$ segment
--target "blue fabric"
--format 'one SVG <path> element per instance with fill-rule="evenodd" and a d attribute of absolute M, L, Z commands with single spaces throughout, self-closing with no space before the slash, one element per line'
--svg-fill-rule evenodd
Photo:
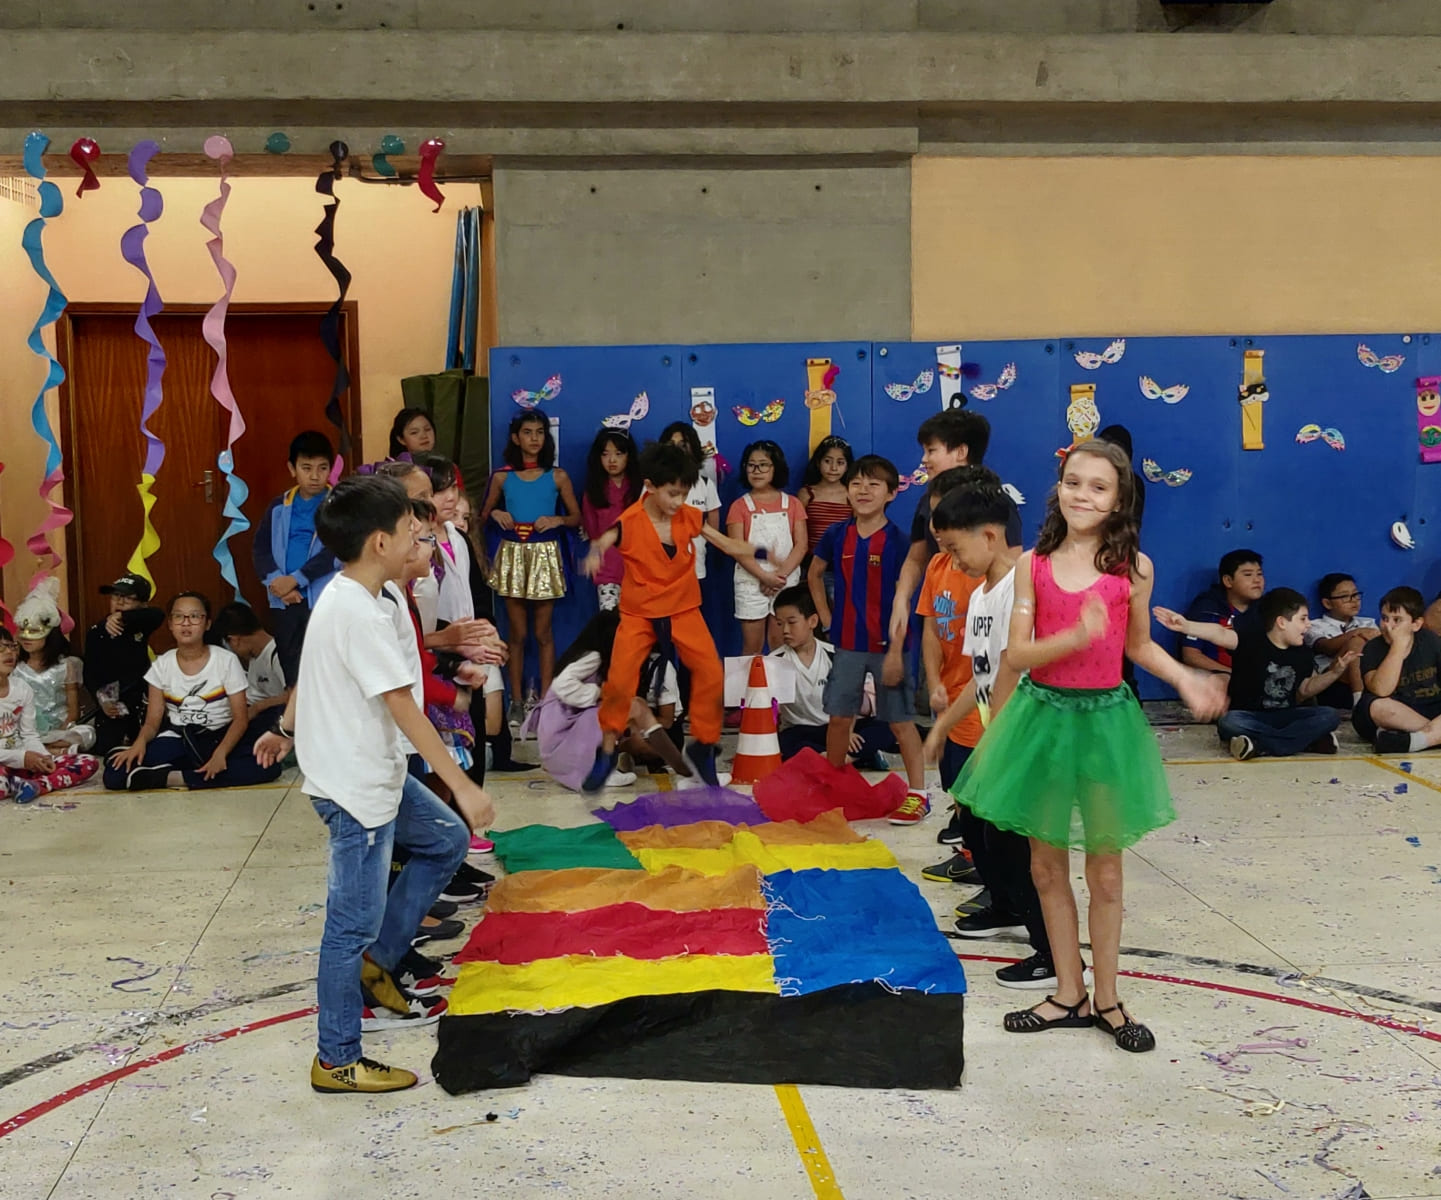
<path fill-rule="evenodd" d="M 475 371 L 476 359 L 478 318 L 480 303 L 480 250 L 482 211 L 477 207 L 466 207 L 457 214 L 457 221 L 445 369 L 462 368 L 469 373 Z"/>
<path fill-rule="evenodd" d="M 513 470 L 506 472 L 503 481 L 503 508 L 517 524 L 532 524 L 542 516 L 552 516 L 556 514 L 558 491 L 553 470 L 543 472 L 538 478 L 532 481 L 521 480 Z"/>
<path fill-rule="evenodd" d="M 266 586 L 280 574 L 295 574 L 308 607 L 313 608 L 324 588 L 340 568 L 336 560 L 313 533 L 310 542 L 310 557 L 304 565 L 310 567 L 308 571 L 286 571 L 283 566 L 288 556 L 292 514 L 299 489 L 293 488 L 273 500 L 263 516 L 253 543 L 253 555 L 257 571 Z M 284 601 L 267 591 L 268 604 L 273 609 L 284 609 Z"/>
<path fill-rule="evenodd" d="M 859 537 L 856 521 L 852 520 L 833 524 L 820 539 L 813 557 L 828 563 L 835 577 L 834 598 L 829 634 L 832 644 L 841 649 L 878 653 L 888 649 L 888 627 L 897 584 L 909 547 L 901 530 L 889 520 L 868 538 Z M 855 536 L 853 553 L 847 553 L 847 543 L 852 532 Z"/>
<path fill-rule="evenodd" d="M 315 539 L 315 515 L 326 493 L 307 499 L 297 493 L 289 508 L 288 530 L 284 560 L 285 573 L 292 574 L 300 570 L 312 556 Z"/>
<path fill-rule="evenodd" d="M 895 869 L 845 870 L 782 871 L 765 877 L 763 885 L 768 903 L 767 935 L 776 964 L 775 973 L 782 995 L 808 994 L 848 983 L 878 980 L 893 988 L 961 994 L 967 991 L 964 970 L 945 937 L 937 930 L 935 915 L 914 884 Z"/>

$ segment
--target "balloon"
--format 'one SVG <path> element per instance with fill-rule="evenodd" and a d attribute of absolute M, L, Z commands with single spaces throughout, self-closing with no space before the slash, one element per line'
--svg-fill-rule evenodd
<path fill-rule="evenodd" d="M 97 177 L 92 168 L 92 164 L 100 158 L 101 150 L 94 138 L 82 137 L 75 141 L 70 150 L 70 156 L 82 169 L 84 173 L 76 194 L 78 199 L 84 192 L 98 189 L 100 185 Z"/>

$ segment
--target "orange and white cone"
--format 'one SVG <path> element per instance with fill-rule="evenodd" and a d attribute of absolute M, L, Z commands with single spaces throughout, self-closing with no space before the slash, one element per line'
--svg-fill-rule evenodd
<path fill-rule="evenodd" d="M 781 757 L 776 720 L 763 657 L 758 655 L 752 658 L 740 724 L 737 751 L 732 764 L 731 783 L 756 783 L 781 765 Z"/>

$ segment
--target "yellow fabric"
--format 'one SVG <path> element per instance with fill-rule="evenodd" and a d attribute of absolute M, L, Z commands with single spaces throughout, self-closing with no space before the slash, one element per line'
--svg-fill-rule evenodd
<path fill-rule="evenodd" d="M 657 872 L 669 867 L 680 867 L 706 875 L 723 875 L 743 864 L 753 864 L 765 875 L 784 870 L 893 868 L 899 866 L 897 861 L 885 844 L 868 839 L 857 844 L 765 845 L 756 835 L 744 829 L 739 829 L 730 845 L 712 849 L 674 848 L 632 849 L 647 872 Z"/>
<path fill-rule="evenodd" d="M 831 810 L 808 822 L 791 820 L 749 826 L 731 824 L 721 821 L 705 821 L 674 827 L 654 825 L 635 831 L 617 833 L 618 839 L 631 850 L 676 848 L 717 849 L 727 845 L 738 830 L 747 830 L 767 845 L 856 844 L 866 840 L 851 828 L 840 810 Z"/>
<path fill-rule="evenodd" d="M 156 481 L 154 475 L 142 474 L 141 481 L 137 486 L 143 512 L 141 537 L 127 564 L 127 572 L 141 576 L 150 584 L 153 592 L 155 584 L 148 565 L 148 559 L 157 552 L 161 544 L 159 536 L 152 522 L 151 515 L 157 499 L 152 490 Z"/>
<path fill-rule="evenodd" d="M 448 1010 L 449 1015 L 476 1015 L 508 1011 L 535 1012 L 604 1005 L 628 997 L 720 990 L 779 994 L 774 975 L 774 959 L 769 955 L 737 956 L 684 956 L 655 960 L 640 960 L 622 956 L 597 957 L 574 955 L 522 964 L 470 963 L 463 966 L 452 990 Z"/>
<path fill-rule="evenodd" d="M 486 903 L 487 912 L 572 912 L 633 901 L 656 911 L 684 912 L 737 907 L 765 909 L 759 874 L 754 865 L 743 865 L 727 874 L 712 872 L 708 877 L 676 866 L 654 872 L 596 868 L 525 872 L 503 878 L 493 888 Z"/>

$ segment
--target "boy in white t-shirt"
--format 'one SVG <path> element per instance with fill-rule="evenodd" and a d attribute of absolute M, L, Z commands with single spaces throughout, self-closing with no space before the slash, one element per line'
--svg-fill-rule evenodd
<path fill-rule="evenodd" d="M 247 678 L 247 708 L 251 720 L 261 713 L 274 708 L 283 708 L 289 697 L 291 687 L 284 674 L 275 640 L 264 628 L 254 610 L 242 602 L 235 602 L 221 608 L 215 623 L 215 632 L 245 667 Z"/>
<path fill-rule="evenodd" d="M 822 694 L 831 670 L 833 647 L 814 636 L 819 620 L 808 585 L 798 585 L 781 590 L 771 608 L 780 629 L 782 645 L 769 656 L 792 662 L 796 675 L 795 700 L 781 705 L 779 738 L 782 760 L 789 760 L 807 746 L 824 755 L 829 718 L 822 707 Z M 894 736 L 887 725 L 868 715 L 857 718 L 850 734 L 849 759 L 860 770 L 889 770 L 883 749 L 895 747 Z M 874 710 L 874 695 L 868 678 L 861 711 Z"/>
<path fill-rule="evenodd" d="M 1014 595 L 1014 568 L 1022 549 L 1008 546 L 1006 530 L 1012 504 L 993 474 L 965 483 L 948 493 L 933 512 L 931 524 L 940 549 L 950 554 L 956 566 L 972 576 L 984 576 L 984 583 L 969 596 L 963 652 L 971 658 L 973 675 L 956 700 L 940 715 L 925 742 L 927 761 L 937 761 L 952 727 L 977 707 L 986 726 L 1013 691 L 1020 675 L 1007 663 L 1006 654 Z M 998 828 L 961 806 L 964 840 L 992 900 L 988 908 L 959 917 L 955 927 L 962 937 L 985 938 L 1004 932 L 1027 932 L 1034 952 L 1029 958 L 996 971 L 998 982 L 1012 988 L 1055 988 L 1057 981 L 1037 892 L 1031 879 L 1029 842 L 1024 836 Z"/>
<path fill-rule="evenodd" d="M 294 744 L 304 776 L 303 788 L 329 831 L 328 897 L 318 972 L 318 1051 L 310 1073 L 312 1089 L 326 1094 L 394 1092 L 417 1084 L 416 1074 L 362 1056 L 361 1029 L 432 1024 L 446 1005 L 406 994 L 392 978 L 423 917 L 466 856 L 471 828 L 486 828 L 495 816 L 489 796 L 456 765 L 421 709 L 420 657 L 407 612 L 381 598 L 381 590 L 402 576 L 416 543 L 417 524 L 405 489 L 387 476 L 362 476 L 340 481 L 316 512 L 317 535 L 344 565 L 317 602 L 309 623 L 298 682 L 275 731 L 259 740 L 258 752 L 265 761 L 279 760 Z M 406 745 L 426 759 L 452 793 L 460 817 L 406 771 Z M 387 893 L 393 844 L 410 851 L 404 867 Z"/>

